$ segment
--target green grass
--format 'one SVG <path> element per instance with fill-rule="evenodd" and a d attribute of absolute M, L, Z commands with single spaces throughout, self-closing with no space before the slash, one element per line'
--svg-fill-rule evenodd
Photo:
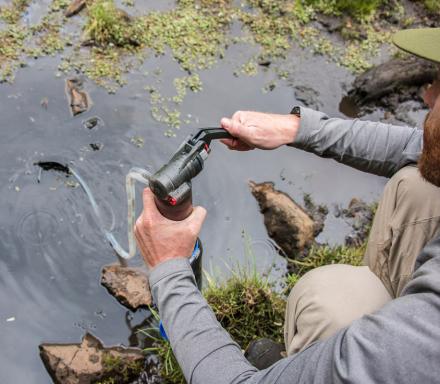
<path fill-rule="evenodd" d="M 361 266 L 366 247 L 366 243 L 365 243 L 358 247 L 340 246 L 342 245 L 331 247 L 326 245 L 324 246 L 314 246 L 310 249 L 308 254 L 304 259 L 298 260 L 288 260 L 294 266 L 296 275 L 301 276 L 313 269 L 324 265 L 333 264 L 348 264 L 356 266 Z"/>
<path fill-rule="evenodd" d="M 105 47 L 112 45 L 123 47 L 137 46 L 141 45 L 142 35 L 142 29 L 139 23 L 133 21 L 122 11 L 117 8 L 113 0 L 95 0 L 88 8 L 88 19 L 84 29 L 84 39 L 91 39 L 96 45 Z"/>

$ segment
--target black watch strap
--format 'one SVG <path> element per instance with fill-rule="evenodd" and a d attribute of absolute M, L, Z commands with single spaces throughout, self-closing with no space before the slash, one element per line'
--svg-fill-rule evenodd
<path fill-rule="evenodd" d="M 301 117 L 301 108 L 298 106 L 294 106 L 291 111 L 290 114 L 296 115 L 297 117 Z"/>

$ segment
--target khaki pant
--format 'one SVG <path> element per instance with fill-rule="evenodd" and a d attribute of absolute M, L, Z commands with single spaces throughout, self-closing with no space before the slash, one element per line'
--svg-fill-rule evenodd
<path fill-rule="evenodd" d="M 287 303 L 285 323 L 285 340 L 286 350 L 289 355 L 300 351 L 316 340 L 324 340 L 356 319 L 375 311 L 394 298 L 399 296 L 412 275 L 416 258 L 426 243 L 440 233 L 440 189 L 422 179 L 417 167 L 405 167 L 394 175 L 387 184 L 377 210 L 373 223 L 364 260 L 366 266 L 358 267 L 347 265 L 330 265 L 314 269 L 303 276 L 291 291 Z"/>

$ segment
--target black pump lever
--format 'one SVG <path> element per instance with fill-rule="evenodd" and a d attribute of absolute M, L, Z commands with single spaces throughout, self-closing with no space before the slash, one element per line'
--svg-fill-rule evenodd
<path fill-rule="evenodd" d="M 195 135 L 189 140 L 190 145 L 194 145 L 198 142 L 203 142 L 205 143 L 209 146 L 212 140 L 219 139 L 233 138 L 232 137 L 232 136 L 229 132 L 222 128 L 217 128 L 212 127 L 208 128 L 205 128 L 199 129 Z"/>

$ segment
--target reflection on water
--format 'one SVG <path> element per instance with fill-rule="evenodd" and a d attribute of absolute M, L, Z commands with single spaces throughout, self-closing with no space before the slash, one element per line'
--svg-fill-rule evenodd
<path fill-rule="evenodd" d="M 355 118 L 359 117 L 360 111 L 360 109 L 352 98 L 348 96 L 344 96 L 341 100 L 340 104 L 339 105 L 339 111 L 349 118 Z"/>

